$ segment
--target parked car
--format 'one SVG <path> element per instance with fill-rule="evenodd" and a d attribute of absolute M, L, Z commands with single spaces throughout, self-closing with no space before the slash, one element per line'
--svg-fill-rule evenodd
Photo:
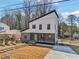
<path fill-rule="evenodd" d="M 79 34 L 75 34 L 74 36 L 73 34 L 73 38 L 79 40 Z"/>
<path fill-rule="evenodd" d="M 58 35 L 58 39 L 63 39 L 64 37 L 60 35 Z"/>

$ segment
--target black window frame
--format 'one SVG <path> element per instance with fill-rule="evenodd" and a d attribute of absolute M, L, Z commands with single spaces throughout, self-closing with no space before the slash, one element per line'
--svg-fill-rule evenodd
<path fill-rule="evenodd" d="M 42 30 L 42 24 L 39 24 L 39 30 Z"/>
<path fill-rule="evenodd" d="M 32 25 L 32 29 L 36 29 L 36 25 Z"/>
<path fill-rule="evenodd" d="M 51 25 L 49 24 L 47 24 L 47 30 L 50 30 L 51 29 Z"/>

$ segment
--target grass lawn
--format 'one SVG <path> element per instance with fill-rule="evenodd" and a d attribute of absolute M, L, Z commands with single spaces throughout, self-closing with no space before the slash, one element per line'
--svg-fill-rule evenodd
<path fill-rule="evenodd" d="M 79 53 L 79 46 L 75 46 L 71 45 L 70 46 L 78 55 Z"/>
<path fill-rule="evenodd" d="M 63 39 L 59 41 L 59 44 L 61 45 L 70 46 L 78 55 L 79 53 L 79 41 L 77 40 L 72 40 L 74 41 L 70 40 L 65 40 Z"/>
<path fill-rule="evenodd" d="M 26 46 L 26 47 L 15 50 L 11 52 L 12 56 L 13 59 L 43 59 L 49 51 L 51 49 L 39 47 L 31 46 Z"/>
<path fill-rule="evenodd" d="M 50 50 L 49 48 L 38 47 L 34 46 L 24 46 L 26 47 L 16 49 L 16 50 L 9 51 L 5 53 L 2 53 L 1 56 L 10 55 L 11 57 L 11 59 L 43 59 L 47 54 Z"/>

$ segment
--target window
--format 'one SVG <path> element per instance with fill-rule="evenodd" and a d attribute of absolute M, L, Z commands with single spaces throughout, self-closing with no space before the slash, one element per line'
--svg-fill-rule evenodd
<path fill-rule="evenodd" d="M 27 35 L 24 35 L 24 38 L 27 38 Z"/>
<path fill-rule="evenodd" d="M 32 28 L 35 29 L 36 27 L 36 25 L 32 25 Z"/>
<path fill-rule="evenodd" d="M 40 23 L 39 28 L 41 31 L 42 29 L 42 25 Z"/>
<path fill-rule="evenodd" d="M 55 31 L 56 29 L 56 24 L 55 26 Z"/>
<path fill-rule="evenodd" d="M 48 30 L 50 30 L 50 24 L 48 24 L 47 27 Z"/>

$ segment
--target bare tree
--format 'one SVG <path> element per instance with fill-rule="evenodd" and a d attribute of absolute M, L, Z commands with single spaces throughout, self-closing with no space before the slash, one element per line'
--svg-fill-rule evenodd
<path fill-rule="evenodd" d="M 16 29 L 21 30 L 21 14 L 20 10 L 17 10 L 15 14 L 16 18 Z"/>
<path fill-rule="evenodd" d="M 67 19 L 68 23 L 69 21 L 71 32 L 71 40 L 73 40 L 73 38 L 74 30 L 73 30 L 76 19 L 76 16 L 74 15 L 69 15 Z"/>
<path fill-rule="evenodd" d="M 23 8 L 25 15 L 25 25 L 24 29 L 28 29 L 29 27 L 29 21 L 37 18 L 51 11 L 52 6 L 53 5 L 48 3 L 50 3 L 49 0 L 40 0 L 40 2 L 37 1 L 39 0 L 24 0 L 24 4 L 22 5 L 26 8 Z"/>
<path fill-rule="evenodd" d="M 10 29 L 14 29 L 13 22 L 13 18 L 10 12 L 6 10 L 4 12 L 5 15 L 2 17 L 1 18 L 1 22 L 2 22 L 8 25 L 9 27 L 10 25 Z"/>
<path fill-rule="evenodd" d="M 26 0 L 24 0 L 24 5 L 26 8 L 24 8 L 25 16 L 25 28 L 23 29 L 28 29 L 29 27 L 29 23 L 30 17 L 30 0 L 29 2 Z M 27 8 L 28 6 L 29 8 Z"/>

